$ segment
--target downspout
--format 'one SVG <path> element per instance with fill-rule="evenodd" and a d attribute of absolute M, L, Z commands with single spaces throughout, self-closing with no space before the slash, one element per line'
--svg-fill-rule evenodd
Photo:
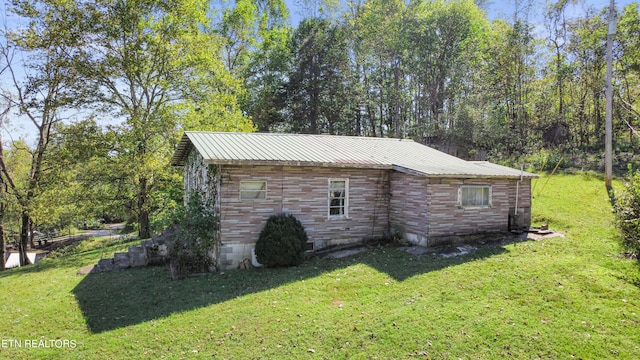
<path fill-rule="evenodd" d="M 516 224 L 515 224 L 517 227 L 519 220 L 518 222 L 519 213 L 518 209 L 519 197 L 519 186 L 520 184 L 523 180 L 523 165 L 521 165 L 521 172 L 519 180 L 516 183 L 516 191 L 515 208 L 515 212 L 513 216 L 513 219 Z"/>
<path fill-rule="evenodd" d="M 383 189 L 384 193 L 383 199 L 385 208 L 386 210 L 387 222 L 386 226 L 387 234 L 391 234 L 392 227 L 391 220 L 391 199 L 392 195 L 391 188 L 391 170 L 385 170 L 385 180 Z"/>
<path fill-rule="evenodd" d="M 516 190 L 515 207 L 515 215 L 518 215 L 518 211 L 519 193 L 519 185 L 522 180 L 522 175 L 521 175 L 519 180 L 516 183 Z"/>

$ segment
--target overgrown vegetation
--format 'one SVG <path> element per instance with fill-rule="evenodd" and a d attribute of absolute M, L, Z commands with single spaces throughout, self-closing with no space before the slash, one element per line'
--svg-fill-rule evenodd
<path fill-rule="evenodd" d="M 615 203 L 614 207 L 616 219 L 616 224 L 621 233 L 621 243 L 625 249 L 629 252 L 631 256 L 637 258 L 640 253 L 640 171 L 633 172 L 630 168 L 623 190 L 617 192 L 615 199 Z"/>
<path fill-rule="evenodd" d="M 258 240 L 256 244 L 255 251 L 258 262 L 268 267 L 278 267 L 298 265 L 304 261 L 304 253 L 308 239 L 307 235 L 302 224 L 293 215 L 281 213 L 269 217 L 264 228 L 261 232 Z"/>
<path fill-rule="evenodd" d="M 213 206 L 205 201 L 203 195 L 198 192 L 192 192 L 189 196 L 187 205 L 178 213 L 177 232 L 174 238 L 174 243 L 170 255 L 170 262 L 173 278 L 182 278 L 192 274 L 211 272 L 215 271 L 216 265 L 213 254 L 218 248 L 219 238 L 218 234 L 219 226 L 219 219 L 213 211 Z"/>

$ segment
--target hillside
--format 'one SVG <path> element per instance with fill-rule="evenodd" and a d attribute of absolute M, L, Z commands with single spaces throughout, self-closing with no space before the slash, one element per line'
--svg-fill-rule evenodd
<path fill-rule="evenodd" d="M 0 357 L 18 359 L 45 358 L 250 358 L 432 358 L 640 358 L 640 274 L 637 263 L 620 257 L 606 192 L 602 180 L 588 174 L 545 176 L 534 182 L 534 223 L 544 223 L 567 236 L 563 238 L 485 246 L 470 254 L 446 259 L 433 254 L 413 255 L 398 247 L 380 247 L 354 256 L 332 260 L 311 260 L 296 268 L 242 270 L 172 282 L 167 268 L 161 267 L 80 276 L 76 270 L 133 243 L 105 238 L 90 239 L 54 259 L 47 259 L 37 265 L 0 272 Z"/>

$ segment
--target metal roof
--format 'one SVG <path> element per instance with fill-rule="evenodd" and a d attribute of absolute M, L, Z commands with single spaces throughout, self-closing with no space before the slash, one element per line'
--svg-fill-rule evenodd
<path fill-rule="evenodd" d="M 410 140 L 386 138 L 358 137 L 326 135 L 255 133 L 185 132 L 172 158 L 172 165 L 183 165 L 191 149 L 195 148 L 208 164 L 263 165 L 277 165 L 393 169 L 403 172 L 424 176 L 449 177 L 486 177 L 531 178 L 537 175 L 487 162 L 466 161 Z"/>

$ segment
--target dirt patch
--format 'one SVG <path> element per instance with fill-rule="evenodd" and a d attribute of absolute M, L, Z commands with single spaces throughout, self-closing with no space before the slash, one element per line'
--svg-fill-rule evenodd
<path fill-rule="evenodd" d="M 532 228 L 527 234 L 527 240 L 533 240 L 535 241 L 545 239 L 560 237 L 564 238 L 565 236 L 564 234 L 556 232 L 552 230 Z"/>
<path fill-rule="evenodd" d="M 95 265 L 93 264 L 91 264 L 81 268 L 77 271 L 78 276 L 79 275 L 86 275 L 90 273 L 94 269 Z"/>

